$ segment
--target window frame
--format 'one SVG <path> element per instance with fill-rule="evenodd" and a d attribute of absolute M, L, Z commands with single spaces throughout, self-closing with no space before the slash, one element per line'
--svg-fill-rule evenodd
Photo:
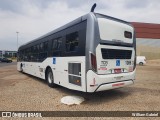
<path fill-rule="evenodd" d="M 78 31 L 74 31 L 74 32 L 67 34 L 66 33 L 65 39 L 66 37 L 65 46 L 65 52 L 69 53 L 72 52 L 77 52 L 78 51 L 79 43 L 80 38 L 79 33 Z M 71 50 L 71 47 L 74 47 L 70 45 L 75 44 L 75 42 L 79 42 L 78 43 L 76 46 L 75 45 L 73 50 Z M 67 45 L 68 43 L 70 48 L 68 50 L 67 46 L 68 47 Z M 72 40 L 70 38 L 71 36 Z M 73 35 L 76 34 L 75 36 Z M 76 48 L 77 46 L 77 50 Z M 73 38 L 72 39 L 72 37 L 73 37 Z M 76 38 L 76 39 L 75 40 L 75 38 Z M 78 39 L 77 40 L 77 38 L 78 38 Z"/>

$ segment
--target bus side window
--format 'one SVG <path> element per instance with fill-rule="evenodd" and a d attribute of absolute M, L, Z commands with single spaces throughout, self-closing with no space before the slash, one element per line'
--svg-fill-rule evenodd
<path fill-rule="evenodd" d="M 52 49 L 55 50 L 59 50 L 61 46 L 62 42 L 61 38 L 56 38 L 58 39 L 54 39 L 53 42 Z"/>
<path fill-rule="evenodd" d="M 57 47 L 58 42 L 56 38 L 54 41 L 53 39 L 53 44 L 52 47 L 54 51 L 55 49 L 56 51 Z"/>
<path fill-rule="evenodd" d="M 60 38 L 58 38 L 57 45 L 57 50 L 60 50 L 62 43 L 62 39 Z"/>
<path fill-rule="evenodd" d="M 48 41 L 46 42 L 44 42 L 44 51 L 48 52 Z"/>
<path fill-rule="evenodd" d="M 44 43 L 41 43 L 40 46 L 40 52 L 43 52 L 44 47 Z"/>
<path fill-rule="evenodd" d="M 37 59 L 39 63 L 40 62 L 41 62 L 47 58 L 48 50 L 48 41 L 47 41 L 45 42 L 44 42 L 40 44 L 39 53 L 37 57 L 39 58 Z"/>
<path fill-rule="evenodd" d="M 71 33 L 67 35 L 66 36 L 66 52 L 75 51 L 77 51 L 79 40 L 78 32 L 73 32 L 75 33 Z"/>
<path fill-rule="evenodd" d="M 55 56 L 60 56 L 61 54 L 61 48 L 62 42 L 62 38 L 60 37 L 61 38 L 54 39 L 52 42 L 52 55 Z"/>

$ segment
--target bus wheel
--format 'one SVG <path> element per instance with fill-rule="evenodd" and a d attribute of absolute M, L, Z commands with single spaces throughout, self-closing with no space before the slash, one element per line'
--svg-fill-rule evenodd
<path fill-rule="evenodd" d="M 143 62 L 140 62 L 139 65 L 143 66 Z"/>
<path fill-rule="evenodd" d="M 53 87 L 53 88 L 57 86 L 54 84 L 54 79 L 52 70 L 49 68 L 47 71 L 46 79 L 49 87 Z"/>
<path fill-rule="evenodd" d="M 21 62 L 20 67 L 20 71 L 23 72 L 23 66 Z"/>

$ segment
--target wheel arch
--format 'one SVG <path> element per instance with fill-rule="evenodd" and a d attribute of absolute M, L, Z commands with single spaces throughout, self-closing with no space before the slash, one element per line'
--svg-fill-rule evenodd
<path fill-rule="evenodd" d="M 20 63 L 20 71 L 23 72 L 23 65 L 24 64 Z"/>
<path fill-rule="evenodd" d="M 24 64 L 20 63 L 20 67 L 24 66 L 22 65 Z"/>
<path fill-rule="evenodd" d="M 45 79 L 46 81 L 47 72 L 50 68 L 52 70 L 50 66 L 47 66 L 45 70 Z"/>

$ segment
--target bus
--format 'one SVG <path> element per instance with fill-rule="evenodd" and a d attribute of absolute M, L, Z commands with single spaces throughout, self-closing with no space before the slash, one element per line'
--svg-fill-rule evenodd
<path fill-rule="evenodd" d="M 18 52 L 17 70 L 37 77 L 43 79 L 47 81 L 48 86 L 52 87 L 56 87 L 57 85 L 65 87 L 69 89 L 85 92 L 95 92 L 118 88 L 123 87 L 134 84 L 135 79 L 136 63 L 136 42 L 134 29 L 132 25 L 128 22 L 109 16 L 93 12 L 89 12 L 89 13 L 78 18 L 61 27 L 50 32 L 21 46 L 19 47 Z"/>

